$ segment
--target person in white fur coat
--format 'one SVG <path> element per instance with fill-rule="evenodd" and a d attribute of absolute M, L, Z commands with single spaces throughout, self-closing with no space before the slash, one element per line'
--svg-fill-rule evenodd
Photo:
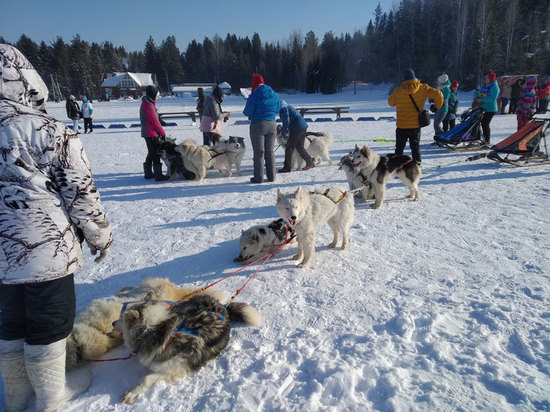
<path fill-rule="evenodd" d="M 86 390 L 91 382 L 91 373 L 87 370 L 75 370 L 74 376 L 65 379 L 65 352 L 66 338 L 72 330 L 75 314 L 74 272 L 83 265 L 82 242 L 86 242 L 93 255 L 100 254 L 95 260 L 99 262 L 107 257 L 112 241 L 112 232 L 94 183 L 89 163 L 78 136 L 61 122 L 47 115 L 45 109 L 48 91 L 43 81 L 25 57 L 12 46 L 0 43 L 0 329 L 0 371 L 4 384 L 5 411 L 17 411 L 25 409 L 34 393 L 36 400 L 36 411 L 50 411 L 58 409 L 63 403 Z"/>

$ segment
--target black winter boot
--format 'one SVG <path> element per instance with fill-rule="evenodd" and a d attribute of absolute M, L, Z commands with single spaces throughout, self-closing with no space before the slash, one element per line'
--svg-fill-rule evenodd
<path fill-rule="evenodd" d="M 154 175 L 155 181 L 164 181 L 169 179 L 169 176 L 166 176 L 162 174 L 162 164 L 160 163 L 154 163 L 153 166 Z"/>
<path fill-rule="evenodd" d="M 144 177 L 146 179 L 152 179 L 154 176 L 152 169 L 152 164 L 150 163 L 145 162 L 143 163 Z"/>

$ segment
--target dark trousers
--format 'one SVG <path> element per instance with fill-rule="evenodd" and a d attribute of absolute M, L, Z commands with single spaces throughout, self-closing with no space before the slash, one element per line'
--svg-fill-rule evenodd
<path fill-rule="evenodd" d="M 307 128 L 294 131 L 290 131 L 288 140 L 286 144 L 285 153 L 284 168 L 291 171 L 292 161 L 292 155 L 295 149 L 297 150 L 300 156 L 303 158 L 307 165 L 313 165 L 314 161 L 304 147 L 304 143 L 305 141 Z"/>
<path fill-rule="evenodd" d="M 93 130 L 92 118 L 84 118 L 84 131 L 86 134 L 88 130 L 88 128 L 91 133 Z"/>
<path fill-rule="evenodd" d="M 149 167 L 153 164 L 160 164 L 160 138 L 154 138 L 146 137 L 145 140 L 148 152 L 146 157 L 145 162 Z"/>
<path fill-rule="evenodd" d="M 516 114 L 517 104 L 519 100 L 518 98 L 512 98 L 510 101 L 509 114 Z"/>
<path fill-rule="evenodd" d="M 73 327 L 75 316 L 75 295 L 73 274 L 53 280 L 35 283 L 12 285 L 0 285 L 0 339 L 7 340 L 25 339 L 28 344 L 45 345 L 67 338 Z"/>
<path fill-rule="evenodd" d="M 490 136 L 491 132 L 490 127 L 490 123 L 492 119 L 495 114 L 495 112 L 485 112 L 481 121 L 481 125 L 485 142 L 488 143 L 490 142 Z"/>
<path fill-rule="evenodd" d="M 455 127 L 456 121 L 457 120 L 454 119 L 450 120 L 443 120 L 443 131 L 446 131 L 451 129 Z"/>
<path fill-rule="evenodd" d="M 410 129 L 406 129 L 396 128 L 396 137 L 395 154 L 402 155 L 407 142 L 408 140 L 410 146 L 413 160 L 420 164 L 421 162 L 420 144 L 421 130 L 420 128 Z"/>

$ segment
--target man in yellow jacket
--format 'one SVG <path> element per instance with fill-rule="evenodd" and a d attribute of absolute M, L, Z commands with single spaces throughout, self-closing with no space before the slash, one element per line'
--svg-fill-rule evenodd
<path fill-rule="evenodd" d="M 420 80 L 416 78 L 413 70 L 409 68 L 404 71 L 404 81 L 394 89 L 388 100 L 389 106 L 396 106 L 397 117 L 396 128 L 396 139 L 395 154 L 402 155 L 408 139 L 413 158 L 419 166 L 421 163 L 420 142 L 421 132 L 418 116 L 418 112 L 413 103 L 410 96 L 412 96 L 419 110 L 423 110 L 426 99 L 430 98 L 434 100 L 434 105 L 438 109 L 443 105 L 443 94 L 438 90 L 420 82 Z"/>

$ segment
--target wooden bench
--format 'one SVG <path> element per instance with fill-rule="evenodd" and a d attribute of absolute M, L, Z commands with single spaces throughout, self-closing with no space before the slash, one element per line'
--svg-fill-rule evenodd
<path fill-rule="evenodd" d="M 304 107 L 296 108 L 300 113 L 303 117 L 307 113 L 325 114 L 328 113 L 336 113 L 337 119 L 341 117 L 341 113 L 348 113 L 350 107 L 343 106 L 339 106 L 331 107 L 326 106 L 324 107 Z"/>
<path fill-rule="evenodd" d="M 174 118 L 191 117 L 192 122 L 195 122 L 197 117 L 198 117 L 198 112 L 196 111 L 187 111 L 183 112 L 175 112 L 159 113 L 159 117 L 160 119 L 169 118 Z"/>

